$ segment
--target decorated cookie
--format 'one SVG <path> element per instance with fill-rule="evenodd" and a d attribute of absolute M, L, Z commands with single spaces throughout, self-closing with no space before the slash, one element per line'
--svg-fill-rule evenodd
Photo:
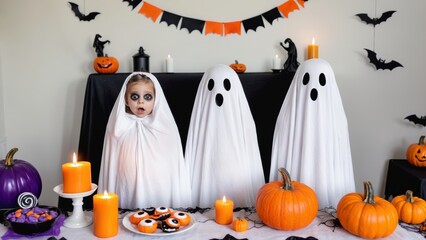
<path fill-rule="evenodd" d="M 138 230 L 145 233 L 154 233 L 157 229 L 158 224 L 156 220 L 148 218 L 141 220 L 137 225 Z"/>
<path fill-rule="evenodd" d="M 138 211 L 131 215 L 129 219 L 132 224 L 139 224 L 140 221 L 144 219 L 149 218 L 149 214 L 146 212 L 142 210 Z"/>
<path fill-rule="evenodd" d="M 148 207 L 150 208 L 143 208 L 142 210 L 146 212 L 150 215 L 154 215 L 156 208 L 152 207 Z"/>
<path fill-rule="evenodd" d="M 180 225 L 178 220 L 176 218 L 170 217 L 161 222 L 161 230 L 166 233 L 170 233 L 175 232 L 179 229 Z"/>
<path fill-rule="evenodd" d="M 162 221 L 170 217 L 171 211 L 171 209 L 166 207 L 157 207 L 155 210 L 154 215 L 153 215 L 150 217 L 156 220 Z"/>
<path fill-rule="evenodd" d="M 180 226 L 187 226 L 190 222 L 191 218 L 189 214 L 185 212 L 180 211 L 176 211 L 172 213 L 171 216 L 179 221 Z"/>

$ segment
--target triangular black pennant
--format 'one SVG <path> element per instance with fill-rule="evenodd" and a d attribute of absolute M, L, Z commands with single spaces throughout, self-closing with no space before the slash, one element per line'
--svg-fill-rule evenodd
<path fill-rule="evenodd" d="M 190 33 L 195 30 L 197 30 L 201 33 L 202 33 L 205 23 L 205 21 L 191 18 L 186 17 L 182 17 L 182 21 L 180 29 L 187 28 L 189 32 Z"/>
<path fill-rule="evenodd" d="M 177 28 L 179 22 L 182 17 L 173 13 L 167 12 L 168 11 L 163 11 L 162 18 L 161 16 L 160 22 L 166 22 L 168 26 L 173 25 L 175 25 Z"/>
<path fill-rule="evenodd" d="M 129 6 L 132 6 L 132 10 L 144 0 L 123 0 L 123 2 L 127 2 Z"/>
<path fill-rule="evenodd" d="M 274 8 L 262 14 L 262 15 L 272 26 L 272 22 L 276 19 L 282 17 L 282 16 L 279 11 L 277 7 Z"/>
<path fill-rule="evenodd" d="M 263 20 L 261 15 L 260 15 L 242 21 L 246 34 L 251 28 L 251 30 L 256 31 L 257 28 L 261 26 L 264 27 L 264 25 Z"/>

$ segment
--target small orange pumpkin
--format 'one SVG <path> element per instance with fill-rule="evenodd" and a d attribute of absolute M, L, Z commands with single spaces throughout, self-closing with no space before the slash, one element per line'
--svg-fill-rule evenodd
<path fill-rule="evenodd" d="M 119 63 L 117 59 L 113 57 L 110 57 L 107 55 L 99 57 L 98 57 L 94 60 L 93 64 L 94 68 L 95 71 L 102 74 L 111 74 L 115 73 L 118 69 L 119 67 Z"/>
<path fill-rule="evenodd" d="M 148 218 L 139 222 L 139 224 L 137 226 L 138 230 L 145 233 L 154 233 L 157 229 L 158 224 L 156 220 Z"/>
<path fill-rule="evenodd" d="M 244 218 L 236 218 L 238 219 L 234 219 L 232 223 L 232 229 L 237 232 L 243 232 L 247 230 L 248 228 L 248 221 Z"/>
<path fill-rule="evenodd" d="M 240 73 L 244 73 L 246 70 L 246 65 L 238 62 L 236 59 L 235 62 L 236 63 L 230 64 L 230 66 L 235 72 Z"/>
<path fill-rule="evenodd" d="M 286 169 L 280 167 L 279 171 L 282 176 L 282 182 L 278 181 L 270 182 L 261 187 L 258 193 L 256 203 L 256 210 L 259 217 L 266 226 L 281 230 L 295 230 L 309 225 L 316 217 L 318 209 L 318 201 L 315 193 L 311 188 L 304 184 L 296 181 L 292 181 L 289 174 Z"/>
<path fill-rule="evenodd" d="M 406 153 L 406 157 L 409 163 L 415 166 L 420 167 L 426 167 L 426 146 L 424 143 L 425 136 L 420 136 L 418 144 L 411 144 L 407 149 Z"/>
<path fill-rule="evenodd" d="M 399 219 L 404 222 L 410 224 L 420 224 L 426 220 L 426 201 L 421 198 L 413 196 L 413 192 L 411 190 L 407 190 L 405 195 L 400 195 L 395 197 L 391 202 L 395 207 L 398 213 Z"/>
<path fill-rule="evenodd" d="M 345 230 L 357 236 L 364 238 L 383 238 L 393 233 L 398 225 L 398 214 L 395 208 L 391 203 L 384 199 L 374 195 L 373 188 L 371 182 L 367 181 L 364 184 L 364 194 L 360 193 L 349 193 L 342 197 L 337 207 L 337 216 L 340 223 Z"/>

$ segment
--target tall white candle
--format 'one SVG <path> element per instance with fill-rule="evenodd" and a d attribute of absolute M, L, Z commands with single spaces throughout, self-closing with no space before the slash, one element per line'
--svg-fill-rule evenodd
<path fill-rule="evenodd" d="M 169 54 L 166 59 L 166 72 L 171 73 L 174 71 L 173 68 L 173 59 Z"/>
<path fill-rule="evenodd" d="M 280 59 L 278 55 L 275 55 L 275 58 L 273 58 L 273 69 L 279 69 L 283 68 L 281 66 L 281 57 Z"/>

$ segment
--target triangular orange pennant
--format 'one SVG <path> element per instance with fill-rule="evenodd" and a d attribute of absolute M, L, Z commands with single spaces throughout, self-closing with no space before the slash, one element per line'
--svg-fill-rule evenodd
<path fill-rule="evenodd" d="M 222 36 L 223 34 L 223 23 L 210 21 L 206 21 L 205 24 L 205 35 L 212 33 L 214 34 L 218 34 Z"/>
<path fill-rule="evenodd" d="M 303 8 L 304 6 L 305 0 L 297 0 L 300 6 L 301 5 Z"/>
<path fill-rule="evenodd" d="M 143 2 L 143 4 L 140 10 L 139 9 L 139 13 L 144 15 L 149 18 L 150 18 L 155 22 L 159 16 L 163 11 L 163 10 L 157 7 L 146 2 Z"/>
<path fill-rule="evenodd" d="M 229 34 L 235 33 L 239 35 L 241 35 L 241 21 L 236 21 L 234 22 L 230 22 L 224 23 L 224 30 L 225 36 Z"/>
<path fill-rule="evenodd" d="M 294 0 L 290 0 L 286 2 L 279 6 L 278 7 L 279 11 L 287 18 L 288 18 L 289 13 L 295 10 L 298 10 L 299 8 L 295 1 Z"/>

